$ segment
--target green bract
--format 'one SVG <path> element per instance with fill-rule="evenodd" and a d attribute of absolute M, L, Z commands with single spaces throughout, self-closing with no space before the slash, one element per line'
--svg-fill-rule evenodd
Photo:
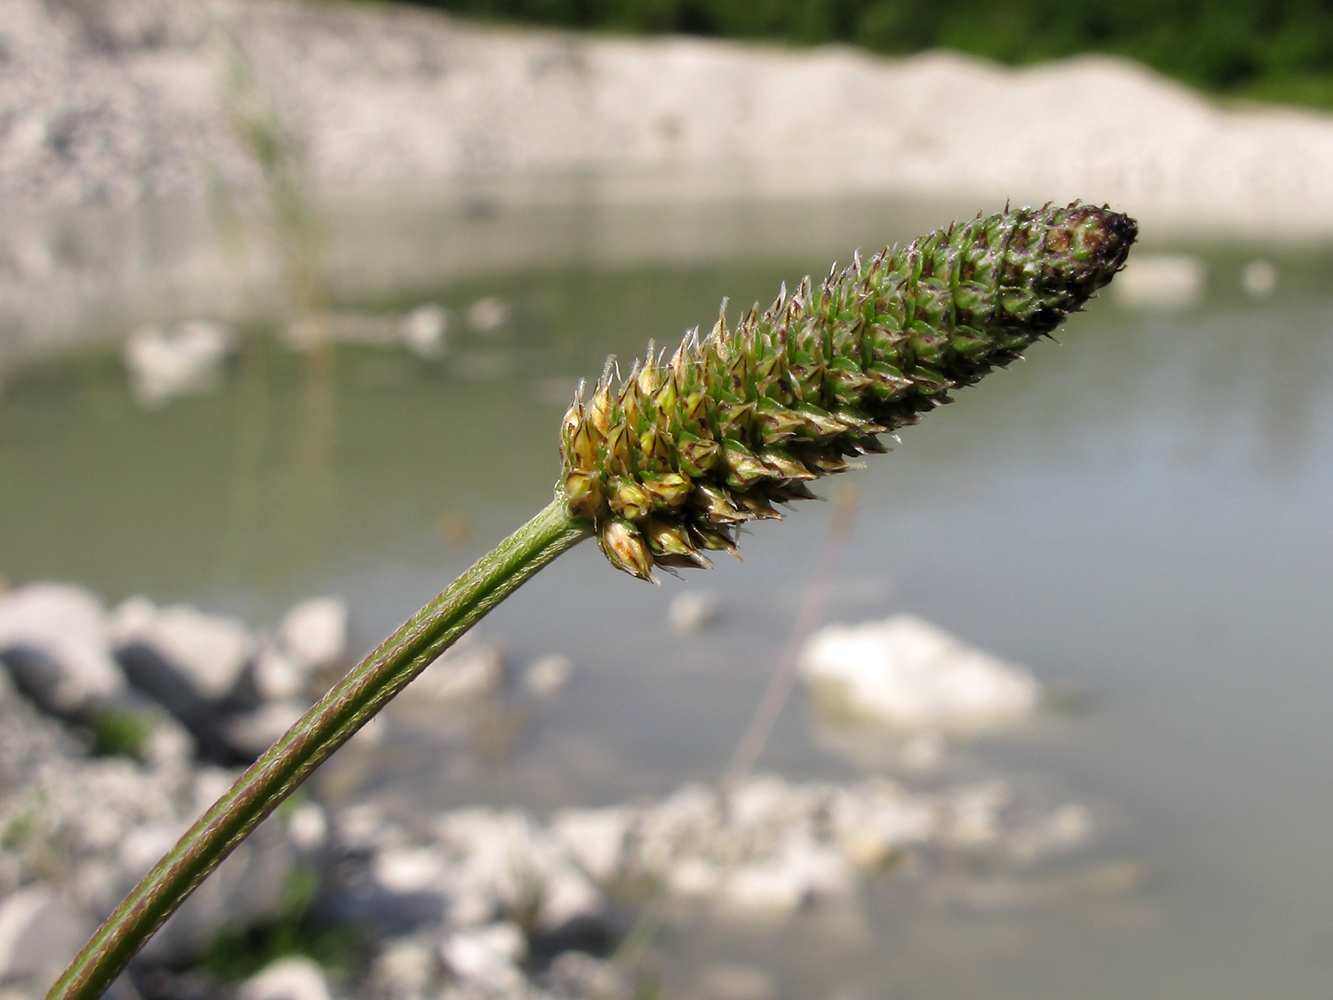
<path fill-rule="evenodd" d="M 653 567 L 708 567 L 705 550 L 734 550 L 734 528 L 751 519 L 781 517 L 772 504 L 811 497 L 807 481 L 845 469 L 847 456 L 884 451 L 876 436 L 914 422 L 921 413 L 949 400 L 948 392 L 1016 359 L 1033 340 L 1049 333 L 1119 271 L 1138 232 L 1134 219 L 1078 203 L 1063 208 L 1019 209 L 970 221 L 854 263 L 814 288 L 808 276 L 790 296 L 784 288 L 767 312 L 755 306 L 730 330 L 723 316 L 704 339 L 693 330 L 666 364 L 650 350 L 617 388 L 610 385 L 610 364 L 587 401 L 580 390 L 562 426 L 563 487 L 571 515 L 592 520 L 602 550 L 615 567 L 651 580 Z"/>

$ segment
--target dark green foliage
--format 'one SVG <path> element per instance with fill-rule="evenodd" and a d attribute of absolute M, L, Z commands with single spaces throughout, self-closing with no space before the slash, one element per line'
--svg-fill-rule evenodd
<path fill-rule="evenodd" d="M 1128 56 L 1192 84 L 1221 93 L 1333 106 L 1333 0 L 1003 0 L 701 0 L 415 0 L 419 5 L 438 7 L 465 16 L 579 28 L 651 33 L 673 32 L 811 44 L 846 41 L 882 53 L 905 54 L 941 46 L 1013 64 L 1022 64 L 1090 51 Z"/>

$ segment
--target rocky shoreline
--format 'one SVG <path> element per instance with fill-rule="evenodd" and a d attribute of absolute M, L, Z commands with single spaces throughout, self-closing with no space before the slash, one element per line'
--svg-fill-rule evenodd
<path fill-rule="evenodd" d="M 322 1000 L 331 996 L 422 998 L 530 997 L 536 1000 L 634 996 L 634 972 L 611 958 L 650 899 L 669 920 L 779 923 L 810 909 L 859 912 L 870 885 L 888 879 L 968 905 L 1087 861 L 1096 834 L 1090 810 L 993 779 L 918 787 L 882 776 L 822 784 L 759 774 L 726 792 L 692 783 L 656 801 L 562 809 L 543 819 L 518 808 L 475 807 L 397 817 L 371 801 L 325 804 L 314 789 L 279 809 L 197 892 L 137 959 L 113 996 Z M 303 601 L 266 633 L 235 619 L 133 597 L 110 611 L 83 588 L 38 582 L 0 595 L 0 992 L 6 1000 L 36 998 L 117 901 L 254 757 L 297 716 L 347 661 L 347 608 L 333 597 Z M 979 725 L 978 705 L 1005 684 L 1034 684 L 1022 672 L 955 644 L 912 618 L 890 626 L 893 646 L 865 669 L 935 705 L 924 725 L 933 731 L 953 719 Z M 406 694 L 442 709 L 505 696 L 504 663 L 496 649 L 475 641 L 439 660 Z M 341 970 L 322 968 L 290 934 L 284 957 L 238 984 L 225 982 L 210 963 L 222 939 L 247 941 L 250 950 L 297 926 L 355 935 L 359 943 Z M 570 666 L 539 659 L 523 676 L 526 690 L 542 698 L 558 696 Z M 811 683 L 819 680 L 849 634 L 833 631 L 811 659 Z M 1012 721 L 1012 696 L 992 702 Z"/>
<path fill-rule="evenodd" d="M 114 204 L 199 197 L 215 185 L 253 186 L 259 177 L 252 153 L 236 141 L 233 125 L 270 122 L 300 140 L 313 184 L 324 190 L 497 176 L 585 175 L 585 195 L 623 198 L 846 195 L 963 196 L 985 202 L 1087 198 L 1134 211 L 1146 230 L 1296 239 L 1333 237 L 1333 116 L 1273 107 L 1223 106 L 1127 62 L 1087 57 L 1016 71 L 945 53 L 891 61 L 836 47 L 802 51 L 680 38 L 638 39 L 481 27 L 413 8 L 276 0 L 8 0 L 0 35 L 6 70 L 0 80 L 0 203 L 12 210 L 41 205 Z"/>

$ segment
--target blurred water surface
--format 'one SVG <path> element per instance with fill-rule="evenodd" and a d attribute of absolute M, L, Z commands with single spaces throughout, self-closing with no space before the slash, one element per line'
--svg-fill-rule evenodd
<path fill-rule="evenodd" d="M 851 622 L 908 609 L 1087 698 L 1081 713 L 1044 716 L 1020 735 L 955 750 L 943 777 L 998 773 L 1091 805 L 1100 833 L 1082 874 L 1053 873 L 1012 894 L 951 892 L 969 873 L 947 871 L 934 891 L 891 872 L 870 887 L 863 919 L 818 910 L 777 926 L 732 923 L 665 931 L 658 941 L 668 988 L 708 962 L 744 962 L 769 970 L 783 998 L 1305 998 L 1333 991 L 1333 671 L 1329 670 L 1333 581 L 1333 299 L 1327 279 L 1333 255 L 1310 249 L 1191 246 L 1209 269 L 1203 304 L 1175 310 L 1133 310 L 1108 295 L 1009 373 L 998 373 L 903 435 L 903 444 L 850 477 L 862 504 L 830 617 Z M 334 592 L 350 600 L 358 642 L 366 648 L 547 500 L 557 472 L 557 422 L 578 378 L 597 375 L 607 352 L 629 358 L 711 320 L 725 295 L 731 312 L 830 262 L 953 216 L 956 206 L 809 204 L 646 208 L 564 207 L 382 213 L 373 238 L 338 242 L 330 256 L 334 308 L 392 312 L 435 300 L 453 311 L 445 356 L 428 362 L 391 348 L 340 347 L 331 381 L 315 386 L 308 365 L 276 344 L 277 310 L 259 295 L 241 320 L 244 346 L 218 392 L 145 412 L 132 401 L 120 361 L 103 338 L 171 298 L 126 304 L 63 356 L 11 364 L 0 400 L 0 569 L 12 584 L 45 577 L 82 582 L 112 601 L 140 592 L 271 622 L 297 597 Z M 385 744 L 341 753 L 319 777 L 334 798 L 370 795 L 405 812 L 487 801 L 546 809 L 662 795 L 686 780 L 715 780 L 745 725 L 803 598 L 827 528 L 828 505 L 806 504 L 781 525 L 761 524 L 742 544 L 745 560 L 654 589 L 609 570 L 592 544 L 555 563 L 482 625 L 518 665 L 550 652 L 573 659 L 574 683 L 554 700 L 516 707 L 480 753 L 417 706 L 399 709 Z M 798 698 L 785 713 L 759 767 L 795 778 L 852 776 L 872 752 L 832 750 Z M 719 593 L 726 617 L 713 631 L 678 636 L 666 624 L 669 598 L 689 586 Z M 1246 298 L 1239 276 L 1257 255 L 1273 260 L 1280 280 L 1270 298 Z M 463 315 L 487 296 L 509 304 L 510 319 L 492 331 L 469 330 Z"/>

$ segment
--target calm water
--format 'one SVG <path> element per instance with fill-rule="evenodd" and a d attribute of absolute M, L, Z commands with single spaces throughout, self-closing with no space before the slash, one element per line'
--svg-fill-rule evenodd
<path fill-rule="evenodd" d="M 1333 994 L 1333 672 L 1328 651 L 1333 633 L 1333 311 L 1328 254 L 1265 251 L 1279 265 L 1279 291 L 1260 303 L 1239 293 L 1239 273 L 1255 248 L 1193 247 L 1211 267 L 1206 304 L 1177 312 L 1132 311 L 1108 297 L 1009 373 L 999 373 L 904 435 L 903 445 L 843 481 L 860 491 L 856 537 L 841 566 L 834 617 L 852 621 L 908 609 L 1088 697 L 1086 712 L 1040 720 L 1027 733 L 954 752 L 947 774 L 1009 776 L 1092 806 L 1100 831 L 1083 876 L 1046 881 L 993 905 L 968 905 L 890 878 L 866 892 L 866 921 L 816 911 L 783 926 L 667 931 L 658 942 L 668 986 L 706 961 L 748 962 L 776 975 L 782 998 L 1303 998 Z M 460 312 L 483 295 L 510 302 L 513 322 L 492 336 L 453 327 L 449 353 L 438 365 L 368 348 L 342 350 L 324 409 L 298 361 L 264 344 L 264 324 L 219 393 L 144 413 L 131 402 L 118 360 L 97 350 L 12 372 L 0 401 L 0 571 L 12 582 L 49 577 L 83 582 L 113 601 L 138 591 L 272 622 L 297 597 L 333 591 L 352 602 L 357 642 L 367 647 L 547 499 L 557 471 L 556 428 L 570 389 L 611 351 L 628 358 L 714 316 L 721 297 L 745 304 L 859 246 L 911 235 L 885 206 L 751 206 L 739 214 L 659 213 L 679 253 L 588 254 L 579 247 L 642 243 L 643 214 L 571 209 L 532 222 L 542 253 L 478 274 L 430 273 L 417 257 L 410 278 L 386 277 L 349 307 L 399 309 L 433 298 Z M 537 810 L 661 795 L 685 780 L 718 776 L 784 643 L 827 528 L 828 505 L 808 504 L 782 525 L 761 525 L 743 543 L 744 562 L 652 589 L 609 570 L 590 544 L 557 562 L 483 624 L 519 665 L 545 652 L 569 655 L 577 666 L 572 686 L 551 702 L 517 701 L 471 733 L 407 707 L 395 713 L 386 744 L 337 758 L 322 777 L 331 796 L 374 792 L 392 807 L 520 802 Z M 815 732 L 799 698 L 786 711 L 759 767 L 797 778 L 854 776 L 859 766 Z M 670 597 L 689 586 L 719 593 L 727 616 L 716 630 L 682 638 L 665 623 Z M 1096 871 L 1146 872 L 1126 891 L 1107 891 Z M 431 237 L 459 242 L 486 232 L 486 217 Z M 522 212 L 493 221 L 524 242 Z"/>

